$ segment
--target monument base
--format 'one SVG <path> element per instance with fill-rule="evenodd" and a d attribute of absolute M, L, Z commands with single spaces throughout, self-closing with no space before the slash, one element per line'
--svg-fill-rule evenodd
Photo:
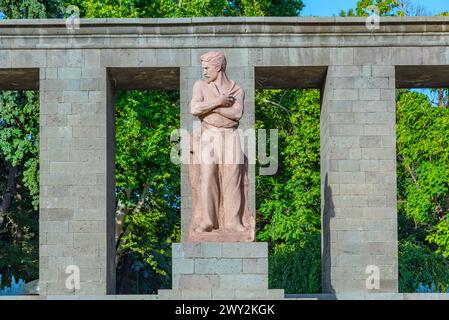
<path fill-rule="evenodd" d="M 284 289 L 268 290 L 268 243 L 245 243 L 174 243 L 172 249 L 172 290 L 159 290 L 159 299 L 284 299 Z"/>
<path fill-rule="evenodd" d="M 252 290 L 216 289 L 205 289 L 199 290 L 187 289 L 179 290 L 160 289 L 158 292 L 158 299 L 161 300 L 283 300 L 285 297 L 283 289 Z"/>
<path fill-rule="evenodd" d="M 219 230 L 214 230 L 210 232 L 195 232 L 191 231 L 189 239 L 191 240 L 189 241 L 195 243 L 218 242 L 224 243 L 235 242 L 254 242 L 254 232 L 250 229 L 248 229 L 243 232 L 233 232 L 228 230 L 224 230 L 218 229 Z"/>

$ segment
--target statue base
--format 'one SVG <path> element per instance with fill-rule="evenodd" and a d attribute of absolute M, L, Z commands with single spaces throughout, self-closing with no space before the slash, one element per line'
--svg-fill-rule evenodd
<path fill-rule="evenodd" d="M 159 290 L 159 299 L 280 299 L 284 299 L 284 290 L 280 289 L 268 290 L 268 244 L 259 242 L 239 243 L 216 243 L 174 243 L 172 249 L 172 290 Z"/>
<path fill-rule="evenodd" d="M 218 229 L 208 232 L 195 232 L 191 231 L 189 235 L 189 242 L 197 243 L 212 242 L 220 243 L 220 242 L 224 243 L 241 242 L 254 242 L 254 232 L 250 229 L 248 229 L 243 232 L 232 231 L 226 230 Z"/>

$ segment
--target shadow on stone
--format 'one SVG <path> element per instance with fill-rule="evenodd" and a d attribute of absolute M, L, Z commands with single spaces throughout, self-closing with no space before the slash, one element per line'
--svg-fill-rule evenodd
<path fill-rule="evenodd" d="M 332 191 L 329 185 L 328 180 L 328 175 L 326 172 L 324 187 L 324 205 L 322 219 L 322 287 L 323 293 L 328 293 L 335 294 L 335 290 L 332 286 L 331 277 L 331 237 L 330 222 L 331 218 L 335 217 L 334 205 L 332 201 Z"/>

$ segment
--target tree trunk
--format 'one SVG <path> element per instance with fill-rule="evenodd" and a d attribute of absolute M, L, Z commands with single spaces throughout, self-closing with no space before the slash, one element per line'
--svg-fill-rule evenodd
<path fill-rule="evenodd" d="M 446 214 L 449 214 L 449 196 L 448 194 L 445 198 L 445 206 Z"/>
<path fill-rule="evenodd" d="M 8 174 L 7 187 L 5 193 L 3 194 L 3 198 L 1 211 L 2 215 L 5 215 L 10 209 L 14 195 L 16 192 L 16 177 L 18 169 L 17 166 L 9 166 L 8 169 Z"/>
<path fill-rule="evenodd" d="M 127 208 L 125 204 L 124 205 L 120 199 L 119 198 L 116 211 L 115 226 L 115 238 L 116 244 L 117 244 L 119 240 L 122 233 L 124 218 L 126 215 L 129 209 Z"/>
<path fill-rule="evenodd" d="M 121 272 L 120 283 L 118 287 L 119 293 L 130 293 L 130 271 L 132 262 L 132 258 L 129 257 L 130 252 L 123 252 L 120 247 L 120 242 L 123 236 L 125 236 L 128 232 L 127 228 L 124 225 L 124 219 L 129 213 L 130 208 L 119 200 L 116 210 L 115 241 L 116 239 L 116 256 L 115 258 L 116 268 L 121 264 Z M 145 202 L 145 200 L 148 190 L 148 184 L 144 184 L 142 192 L 140 193 L 141 197 L 132 213 L 140 211 Z M 130 200 L 132 190 L 126 190 L 127 199 Z"/>
<path fill-rule="evenodd" d="M 116 255 L 115 259 L 116 267 L 119 265 L 122 253 L 120 249 L 119 248 L 120 241 L 123 235 L 124 219 L 127 214 L 130 208 L 125 205 L 127 204 L 122 203 L 119 198 L 118 203 L 116 210 L 115 223 L 115 239 L 116 251 Z M 131 194 L 131 190 L 126 189 L 126 193 L 127 197 L 128 201 L 129 201 Z"/>
<path fill-rule="evenodd" d="M 121 294 L 126 294 L 130 292 L 130 272 L 132 260 L 129 256 L 129 253 L 125 253 L 122 258 L 121 273 L 121 279 L 120 283 L 119 292 Z"/>
<path fill-rule="evenodd" d="M 123 253 L 122 252 L 119 245 L 122 237 L 126 234 L 126 230 L 124 230 L 124 221 L 125 217 L 129 212 L 129 208 L 119 200 L 118 203 L 116 213 L 115 237 L 116 243 L 116 266 L 118 266 Z M 148 190 L 148 184 L 144 184 L 143 189 L 141 193 L 141 197 L 133 211 L 136 212 L 140 211 L 145 202 L 145 200 Z M 127 190 L 126 192 L 128 200 L 130 199 L 131 195 L 131 190 Z"/>
<path fill-rule="evenodd" d="M 438 103 L 439 107 L 444 107 L 444 89 L 440 88 L 436 90 L 438 90 Z"/>

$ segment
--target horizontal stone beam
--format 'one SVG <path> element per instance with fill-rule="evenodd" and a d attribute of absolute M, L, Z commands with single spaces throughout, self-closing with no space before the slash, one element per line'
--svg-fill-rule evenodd
<path fill-rule="evenodd" d="M 411 66 L 396 66 L 396 88 L 449 88 L 449 80 L 447 76 L 449 73 L 449 65 L 433 66 L 420 66 L 415 65 Z"/>
<path fill-rule="evenodd" d="M 299 17 L 206 17 L 204 18 L 155 19 L 81 19 L 79 29 L 70 30 L 66 27 L 64 19 L 20 20 L 0 20 L 0 49 L 54 48 L 160 48 L 247 47 L 251 48 L 272 47 L 286 48 L 293 47 L 365 47 L 388 46 L 392 47 L 415 46 L 425 47 L 432 46 L 449 46 L 449 17 L 381 17 L 379 29 L 369 30 L 366 26 L 366 18 L 342 17 L 317 18 Z"/>
<path fill-rule="evenodd" d="M 309 66 L 305 67 L 255 67 L 255 82 L 257 90 L 258 89 L 321 89 L 327 71 L 327 67 L 317 66 Z"/>
<path fill-rule="evenodd" d="M 108 68 L 108 75 L 110 79 L 114 81 L 116 90 L 148 90 L 152 89 L 175 90 L 179 90 L 180 76 L 179 68 L 148 68 L 142 67 L 140 68 Z"/>
<path fill-rule="evenodd" d="M 39 90 L 39 68 L 22 68 L 20 69 L 0 69 L 0 90 Z"/>

